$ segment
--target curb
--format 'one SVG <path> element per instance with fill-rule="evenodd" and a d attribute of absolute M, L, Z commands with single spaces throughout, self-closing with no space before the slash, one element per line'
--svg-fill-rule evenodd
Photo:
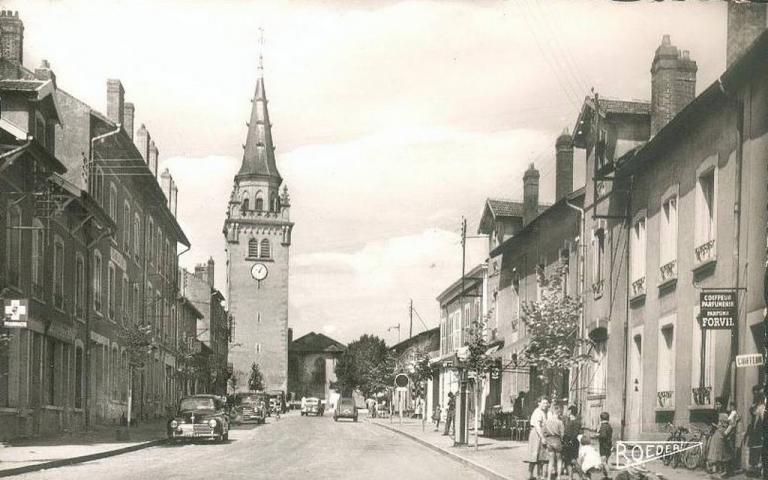
<path fill-rule="evenodd" d="M 369 423 L 402 435 L 432 450 L 450 458 L 494 480 L 513 480 L 486 467 L 450 451 L 430 443 L 416 436 L 393 427 L 381 423 L 368 421 Z"/>
<path fill-rule="evenodd" d="M 75 457 L 56 460 L 14 468 L 0 470 L 0 477 L 6 477 L 42 470 L 54 468 L 76 464 L 118 455 L 135 451 L 163 444 L 168 440 L 164 439 L 159 439 L 140 443 L 130 446 L 102 452 Z"/>

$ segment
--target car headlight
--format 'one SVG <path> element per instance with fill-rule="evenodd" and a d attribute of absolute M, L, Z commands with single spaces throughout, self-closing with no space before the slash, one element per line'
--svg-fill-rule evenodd
<path fill-rule="evenodd" d="M 215 419 L 211 419 L 208 421 L 208 425 L 212 428 L 215 428 L 217 425 L 217 421 Z"/>
<path fill-rule="evenodd" d="M 174 429 L 178 426 L 178 422 L 176 420 L 172 420 L 170 423 L 170 427 L 173 429 Z"/>

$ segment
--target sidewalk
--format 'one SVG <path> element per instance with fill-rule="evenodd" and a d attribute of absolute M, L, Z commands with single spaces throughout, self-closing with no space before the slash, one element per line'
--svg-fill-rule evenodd
<path fill-rule="evenodd" d="M 469 431 L 468 446 L 454 446 L 452 437 L 442 435 L 442 423 L 440 432 L 435 431 L 434 424 L 428 421 L 423 428 L 421 420 L 403 419 L 402 426 L 396 416 L 391 419 L 366 419 L 371 423 L 401 433 L 422 444 L 497 480 L 519 480 L 528 478 L 528 464 L 524 462 L 527 455 L 527 442 L 479 437 L 477 451 L 474 446 L 475 440 L 474 431 Z M 682 468 L 673 469 L 658 462 L 653 462 L 645 466 L 660 478 L 680 480 L 697 480 L 710 477 L 701 470 L 693 471 Z M 745 480 L 749 478 L 742 474 L 727 477 L 731 480 Z M 615 470 L 609 473 L 611 478 L 615 478 L 619 472 Z"/>
<path fill-rule="evenodd" d="M 165 421 L 143 423 L 130 428 L 130 438 L 126 440 L 117 440 L 117 430 L 121 428 L 116 426 L 94 426 L 91 432 L 77 432 L 50 437 L 24 439 L 0 444 L 0 477 L 8 476 L 31 471 L 87 461 L 140 449 L 160 443 L 165 440 Z"/>

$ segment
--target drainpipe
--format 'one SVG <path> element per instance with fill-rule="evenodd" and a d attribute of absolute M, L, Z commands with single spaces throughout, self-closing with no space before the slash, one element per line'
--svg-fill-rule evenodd
<path fill-rule="evenodd" d="M 624 386 L 622 396 L 622 411 L 620 439 L 625 440 L 627 409 L 627 392 L 630 387 L 629 374 L 629 337 L 630 289 L 630 244 L 632 201 L 632 197 L 634 174 L 629 177 L 629 186 L 627 195 L 626 216 L 624 221 L 626 230 L 625 267 L 625 307 L 624 330 L 624 351 L 623 364 Z M 613 293 L 611 293 L 611 304 L 613 300 Z M 639 368 L 642 368 L 642 361 Z"/>
<path fill-rule="evenodd" d="M 579 235 L 578 250 L 577 274 L 578 294 L 582 303 L 579 322 L 579 331 L 578 335 L 580 340 L 584 338 L 586 326 L 585 326 L 584 303 L 585 298 L 584 293 L 585 289 L 584 260 L 584 251 L 586 247 L 585 238 L 585 210 L 571 203 L 567 198 L 565 202 L 569 208 L 577 211 L 579 218 L 579 225 L 580 231 Z M 582 409 L 582 369 L 581 364 L 577 368 L 577 382 L 575 400 L 580 412 Z M 580 341 L 579 348 L 580 355 L 584 354 L 583 345 Z"/>

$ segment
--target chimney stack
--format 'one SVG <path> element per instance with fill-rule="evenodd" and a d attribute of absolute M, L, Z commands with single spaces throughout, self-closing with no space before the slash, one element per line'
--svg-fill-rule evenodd
<path fill-rule="evenodd" d="M 207 260 L 206 269 L 206 274 L 208 285 L 212 288 L 214 288 L 214 272 L 215 268 L 214 260 L 210 256 L 208 262 Z"/>
<path fill-rule="evenodd" d="M 695 61 L 691 60 L 687 51 L 681 52 L 671 42 L 669 35 L 664 35 L 661 44 L 657 49 L 654 56 L 651 69 L 652 78 L 651 107 L 651 136 L 655 135 L 662 128 L 695 97 L 697 65 Z"/>
<path fill-rule="evenodd" d="M 136 132 L 136 138 L 135 143 L 142 157 L 147 164 L 149 164 L 149 144 L 151 137 L 149 133 L 144 124 L 141 124 L 139 128 Z"/>
<path fill-rule="evenodd" d="M 158 175 L 158 161 L 159 151 L 154 141 L 150 139 L 149 143 L 148 156 L 148 165 L 150 170 L 156 178 Z"/>
<path fill-rule="evenodd" d="M 124 111 L 122 124 L 123 128 L 131 139 L 132 141 L 134 137 L 134 124 L 135 108 L 134 103 L 128 102 L 124 104 Z"/>
<path fill-rule="evenodd" d="M 55 75 L 51 69 L 48 61 L 44 59 L 41 63 L 40 67 L 36 68 L 34 72 L 34 75 L 37 80 L 45 81 L 49 80 L 53 82 L 54 86 L 56 85 L 56 79 Z"/>
<path fill-rule="evenodd" d="M 566 128 L 556 141 L 556 193 L 555 200 L 556 202 L 568 195 L 573 191 L 573 160 L 574 152 L 572 138 L 567 128 Z"/>
<path fill-rule="evenodd" d="M 124 89 L 120 81 L 116 79 L 109 79 L 107 82 L 107 117 L 113 122 L 117 124 L 121 124 L 124 116 Z"/>
<path fill-rule="evenodd" d="M 160 176 L 160 181 L 161 189 L 166 198 L 166 202 L 168 207 L 170 208 L 172 183 L 173 182 L 172 177 L 167 167 Z"/>
<path fill-rule="evenodd" d="M 730 66 L 753 42 L 766 28 L 768 20 L 767 9 L 768 11 L 768 4 L 752 2 L 746 3 L 731 1 L 728 2 L 727 25 L 727 39 L 726 68 Z"/>
<path fill-rule="evenodd" d="M 539 196 L 539 172 L 535 168 L 532 162 L 524 174 L 523 180 L 524 180 L 523 218 L 523 224 L 526 225 L 538 216 Z"/>
<path fill-rule="evenodd" d="M 23 48 L 24 26 L 18 15 L 18 11 L 14 12 L 12 11 L 2 10 L 0 13 L 0 58 L 4 58 L 17 65 L 22 65 L 23 61 Z"/>

